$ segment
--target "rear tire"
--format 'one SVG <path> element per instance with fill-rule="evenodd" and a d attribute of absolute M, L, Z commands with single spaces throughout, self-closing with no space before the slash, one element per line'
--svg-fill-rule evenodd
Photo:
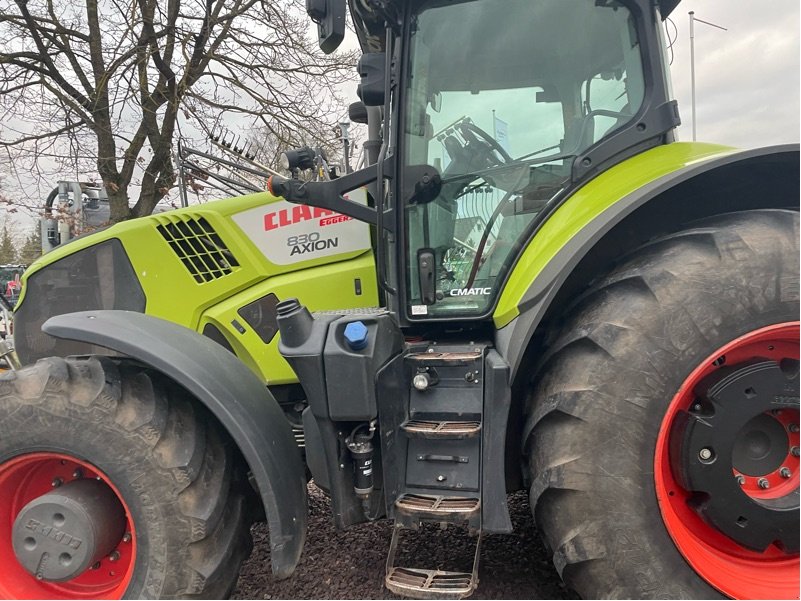
<path fill-rule="evenodd" d="M 37 580 L 19 565 L 7 539 L 0 541 L 0 555 L 7 559 L 0 566 L 0 598 L 87 598 L 84 582 L 101 574 L 105 579 L 88 592 L 91 598 L 222 598 L 235 586 L 241 562 L 251 553 L 245 472 L 224 432 L 208 414 L 168 380 L 148 370 L 109 358 L 84 358 L 49 358 L 15 372 L 7 372 L 0 376 L 0 488 L 13 490 L 6 496 L 35 497 L 41 494 L 29 477 L 23 483 L 13 470 L 21 465 L 44 480 L 67 484 L 76 477 L 95 477 L 110 485 L 125 508 L 132 540 L 121 540 L 118 546 L 123 558 L 103 559 L 92 574 L 85 572 L 66 583 Z M 0 500 L 0 514 L 17 512 L 24 499 L 15 505 Z M 0 515 L 0 522 L 9 524 L 15 515 Z M 134 557 L 126 559 L 124 550 L 132 548 Z"/>
<path fill-rule="evenodd" d="M 776 324 L 795 323 L 795 354 L 788 379 L 798 388 L 799 242 L 798 213 L 766 209 L 718 216 L 640 247 L 594 286 L 568 311 L 564 326 L 551 334 L 527 404 L 525 447 L 531 481 L 530 496 L 535 518 L 565 583 L 585 598 L 714 598 L 724 593 L 741 598 L 753 598 L 753 589 L 777 598 L 798 597 L 798 548 L 780 557 L 790 569 L 792 582 L 778 590 L 784 595 L 763 592 L 781 575 L 778 564 L 752 556 L 756 585 L 725 577 L 711 586 L 712 576 L 695 571 L 684 557 L 694 558 L 663 520 L 655 477 L 655 458 L 669 407 L 692 373 L 733 340 Z M 795 490 L 795 534 L 798 538 L 797 483 Z M 798 392 L 791 410 L 798 420 Z M 703 525 L 713 538 L 720 535 L 711 526 Z"/>

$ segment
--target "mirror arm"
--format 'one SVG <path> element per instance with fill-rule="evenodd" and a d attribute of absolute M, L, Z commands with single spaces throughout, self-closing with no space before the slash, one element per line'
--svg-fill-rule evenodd
<path fill-rule="evenodd" d="M 322 208 L 349 216 L 372 225 L 378 225 L 378 213 L 377 208 L 363 205 L 345 198 L 344 194 L 377 181 L 378 177 L 378 165 L 376 164 L 329 181 L 319 182 L 308 182 L 276 176 L 271 176 L 268 181 L 268 191 L 275 196 L 279 196 L 290 202 Z M 395 224 L 395 214 L 392 208 L 383 212 L 381 224 L 384 229 L 394 232 Z M 394 176 L 394 166 L 388 158 L 382 166 L 383 177 L 391 180 Z"/>

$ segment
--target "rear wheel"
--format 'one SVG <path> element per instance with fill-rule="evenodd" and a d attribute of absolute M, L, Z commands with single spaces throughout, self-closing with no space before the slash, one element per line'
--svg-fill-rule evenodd
<path fill-rule="evenodd" d="M 180 391 L 151 371 L 107 359 L 49 359 L 0 377 L 0 598 L 217 598 L 227 595 L 236 583 L 239 567 L 251 549 L 242 469 L 234 460 L 234 452 L 209 417 Z"/>
<path fill-rule="evenodd" d="M 795 598 L 799 587 L 798 539 L 799 535 L 798 213 L 778 210 L 747 212 L 720 216 L 642 247 L 583 296 L 551 343 L 529 399 L 526 448 L 532 481 L 531 498 L 537 520 L 565 582 L 584 597 L 705 598 L 721 594 L 737 598 Z"/>

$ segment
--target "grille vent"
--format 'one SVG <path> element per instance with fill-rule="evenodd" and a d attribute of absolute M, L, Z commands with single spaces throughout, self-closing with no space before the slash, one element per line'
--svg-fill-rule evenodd
<path fill-rule="evenodd" d="M 157 230 L 164 238 L 189 272 L 197 282 L 201 284 L 218 279 L 233 272 L 239 265 L 237 260 L 208 221 L 204 217 L 194 218 L 178 218 L 174 216 L 162 216 L 162 224 L 157 226 Z"/>

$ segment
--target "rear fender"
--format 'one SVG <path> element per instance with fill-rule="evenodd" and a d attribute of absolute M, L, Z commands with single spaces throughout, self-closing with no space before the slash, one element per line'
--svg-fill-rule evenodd
<path fill-rule="evenodd" d="M 535 334 L 544 328 L 552 327 L 575 296 L 620 257 L 654 237 L 672 232 L 692 221 L 717 214 L 750 209 L 798 208 L 799 145 L 786 145 L 735 152 L 728 149 L 709 147 L 710 153 L 703 144 L 677 144 L 650 151 L 615 168 L 579 190 L 560 207 L 528 244 L 511 273 L 494 315 L 497 347 L 510 366 L 513 385 L 523 385 L 522 378 L 529 370 L 519 368 L 536 361 Z M 673 166 L 661 155 L 672 151 L 679 157 Z M 544 229 L 561 223 L 554 232 L 546 233 Z"/>
<path fill-rule="evenodd" d="M 277 402 L 259 379 L 235 356 L 210 339 L 177 324 L 140 313 L 127 311 L 100 310 L 72 313 L 51 317 L 43 326 L 43 330 L 54 337 L 98 345 L 132 358 L 167 376 L 183 387 L 211 411 L 237 444 L 250 468 L 262 499 L 270 532 L 271 560 L 275 578 L 287 578 L 294 570 L 299 560 L 305 538 L 307 523 L 307 507 L 305 470 L 289 424 Z"/>

